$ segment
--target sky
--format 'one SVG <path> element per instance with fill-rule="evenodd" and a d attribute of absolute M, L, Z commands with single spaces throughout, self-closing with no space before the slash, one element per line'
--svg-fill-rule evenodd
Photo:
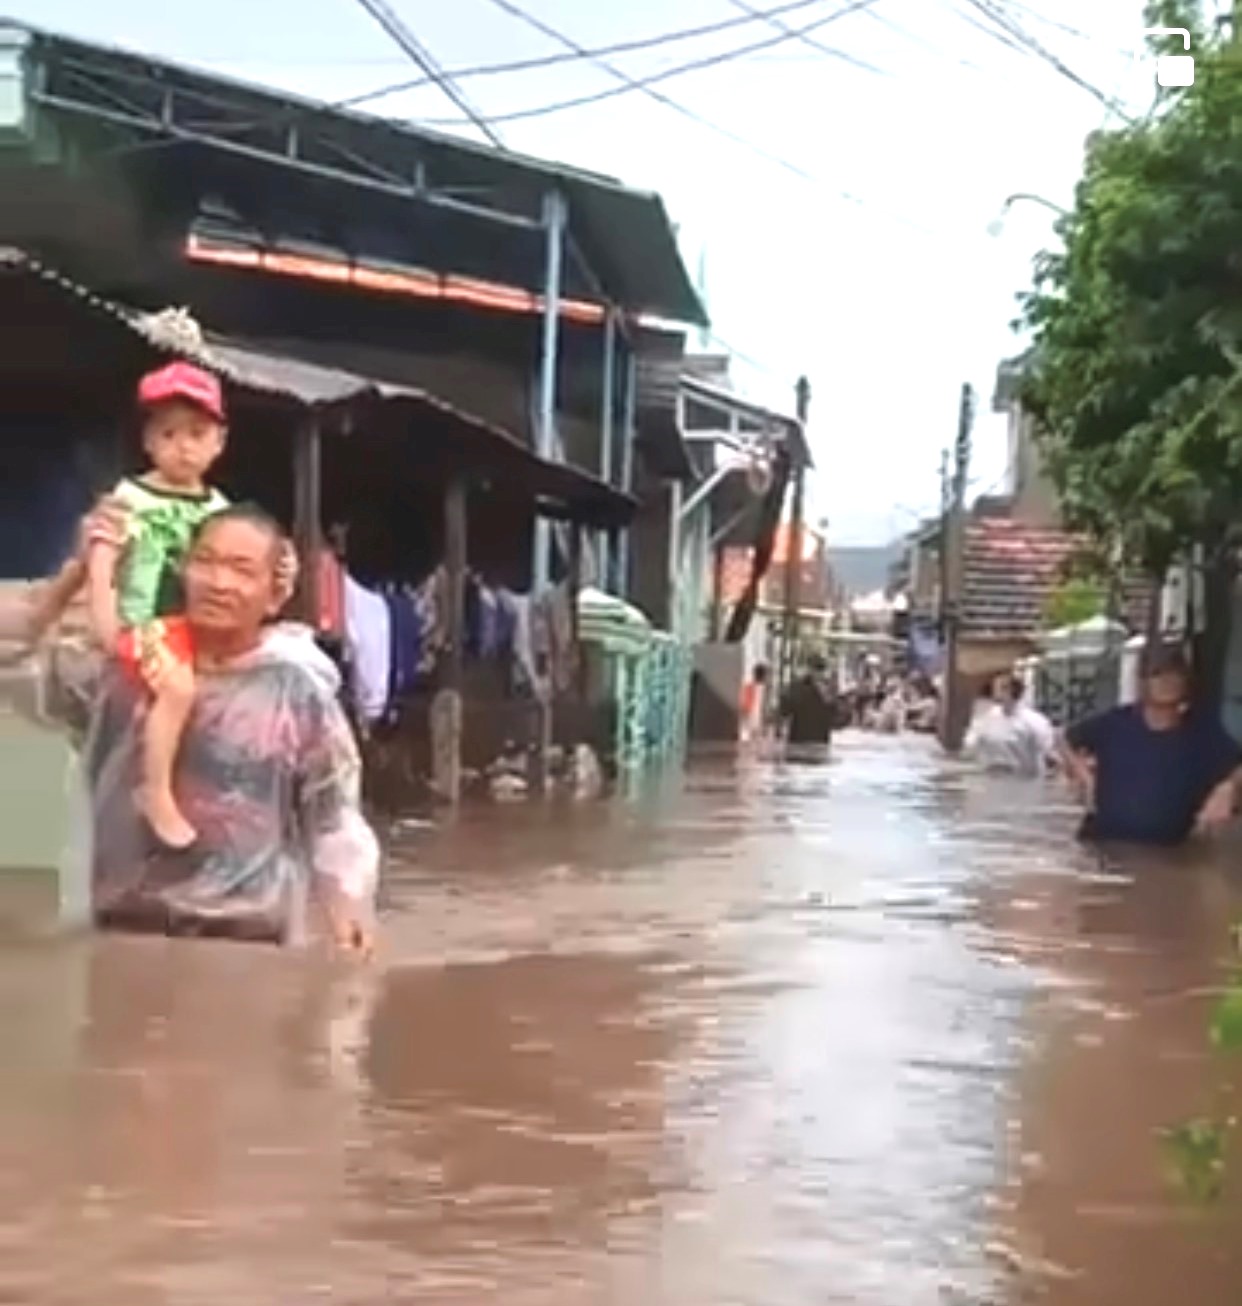
<path fill-rule="evenodd" d="M 507 147 L 611 174 L 665 198 L 692 276 L 703 270 L 715 350 L 732 350 L 736 386 L 758 401 L 791 409 L 797 376 L 811 380 L 811 438 L 816 464 L 808 511 L 838 544 L 884 543 L 938 505 L 940 452 L 954 441 L 960 386 L 969 381 L 980 398 L 970 474 L 974 493 L 1003 490 L 1007 471 L 1005 423 L 990 407 L 997 363 L 1023 346 L 1010 328 L 1035 255 L 1054 241 L 1052 211 L 1033 201 L 1015 202 L 997 235 L 996 221 L 1007 195 L 1025 191 L 1062 207 L 1071 202 L 1087 134 L 1110 122 L 1110 110 L 1070 75 L 1140 113 L 1152 98 L 1153 70 L 1132 56 L 1142 36 L 1141 0 L 812 0 L 778 20 L 794 30 L 821 23 L 801 41 L 758 19 L 713 35 L 611 59 L 635 79 L 710 56 L 735 56 L 661 81 L 657 89 L 688 113 L 631 90 L 589 106 L 496 125 Z M 215 0 L 206 6 L 145 0 L 7 0 L 7 17 L 334 102 L 391 85 L 418 72 L 357 0 Z M 564 48 L 513 16 L 511 0 L 389 0 L 444 68 L 466 69 L 555 53 Z M 518 7 L 582 46 L 598 47 L 746 16 L 742 10 L 775 8 L 781 0 L 518 0 Z M 623 85 L 605 69 L 583 61 L 525 73 L 463 78 L 458 85 L 488 120 Z M 432 88 L 373 100 L 374 111 L 479 136 L 441 92 Z M 1044 54 L 1000 36 L 979 5 L 1001 8 Z M 768 48 L 739 56 L 737 50 L 765 42 Z"/>

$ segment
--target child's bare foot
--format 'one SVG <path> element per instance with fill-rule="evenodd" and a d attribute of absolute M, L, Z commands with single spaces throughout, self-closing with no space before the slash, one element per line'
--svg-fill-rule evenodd
<path fill-rule="evenodd" d="M 198 838 L 198 832 L 183 816 L 171 794 L 160 794 L 145 790 L 140 798 L 140 808 L 152 832 L 160 843 L 173 850 L 184 850 L 192 846 Z"/>

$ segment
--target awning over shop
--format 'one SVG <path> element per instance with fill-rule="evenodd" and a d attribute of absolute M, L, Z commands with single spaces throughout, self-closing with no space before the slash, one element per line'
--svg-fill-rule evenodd
<path fill-rule="evenodd" d="M 97 381 L 109 368 L 129 386 L 133 373 L 162 356 L 184 356 L 216 372 L 235 393 L 321 418 L 325 434 L 344 438 L 363 425 L 392 431 L 394 437 L 425 443 L 428 460 L 476 475 L 515 493 L 528 495 L 541 515 L 607 528 L 622 527 L 632 518 L 637 503 L 599 479 L 571 466 L 541 459 L 514 435 L 419 388 L 388 384 L 366 376 L 296 360 L 211 333 L 178 335 L 166 315 L 148 315 L 105 299 L 19 250 L 0 249 L 0 308 L 13 346 L 0 355 L 0 374 L 27 385 L 64 385 L 73 374 L 87 372 Z M 75 342 L 74 326 L 85 328 L 85 337 Z"/>

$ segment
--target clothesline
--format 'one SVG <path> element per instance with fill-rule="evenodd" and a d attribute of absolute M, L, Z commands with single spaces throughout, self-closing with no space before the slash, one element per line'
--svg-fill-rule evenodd
<path fill-rule="evenodd" d="M 349 680 L 358 717 L 367 726 L 392 718 L 419 689 L 432 683 L 448 641 L 448 574 L 442 565 L 417 585 L 386 583 L 371 587 L 360 584 L 334 555 L 326 554 L 320 569 L 320 634 L 339 639 L 350 671 Z M 572 681 L 573 631 L 569 585 L 563 582 L 537 597 L 487 585 L 473 574 L 466 579 L 464 653 L 471 661 L 495 663 L 508 669 L 508 689 L 517 696 L 535 698 L 566 689 Z"/>

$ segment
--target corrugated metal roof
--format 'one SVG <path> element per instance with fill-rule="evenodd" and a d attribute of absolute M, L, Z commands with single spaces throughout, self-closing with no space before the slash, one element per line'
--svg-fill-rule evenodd
<path fill-rule="evenodd" d="M 153 353 L 184 357 L 218 374 L 231 387 L 251 395 L 265 397 L 305 409 L 340 410 L 376 403 L 390 410 L 407 409 L 437 414 L 450 420 L 463 436 L 472 437 L 484 470 L 522 472 L 535 495 L 561 500 L 572 510 L 567 514 L 598 525 L 620 525 L 631 519 L 638 502 L 595 477 L 570 466 L 540 459 L 519 438 L 417 387 L 392 385 L 367 377 L 258 350 L 207 332 L 198 340 L 176 334 L 160 316 L 145 315 L 105 299 L 23 251 L 0 247 L 0 273 L 29 277 L 56 288 L 68 304 L 79 306 L 82 311 L 113 321 L 119 328 L 143 340 Z"/>
<path fill-rule="evenodd" d="M 70 104 L 87 113 L 92 106 L 159 138 L 211 150 L 211 131 L 199 123 L 222 123 L 216 142 L 221 150 L 263 137 L 264 126 L 278 137 L 291 123 L 312 130 L 329 129 L 338 138 L 336 156 L 344 173 L 351 154 L 366 161 L 358 177 L 391 189 L 392 197 L 418 207 L 421 195 L 412 179 L 406 193 L 400 180 L 425 176 L 445 193 L 484 196 L 515 217 L 538 218 L 545 193 L 557 189 L 568 201 L 570 233 L 611 300 L 628 312 L 650 314 L 676 322 L 706 324 L 706 313 L 679 254 L 675 231 L 660 197 L 596 173 L 475 143 L 408 123 L 335 107 L 186 67 L 148 55 L 99 45 L 1 20 L 0 25 L 25 34 L 46 73 L 40 91 L 52 113 L 64 113 Z M 205 109 L 190 119 L 196 126 L 162 122 L 161 106 L 174 94 Z M 529 252 L 520 241 L 511 248 L 511 284 L 526 286 L 531 282 Z M 281 166 L 281 148 L 263 151 L 265 161 Z M 475 243 L 486 254 L 486 231 L 479 231 Z M 286 172 L 299 166 L 300 159 L 285 157 Z M 238 131 L 232 117 L 252 127 L 249 133 Z M 365 209 L 368 198 L 360 189 L 355 203 Z M 493 254 L 502 245 L 491 227 Z M 61 64 L 69 66 L 64 80 L 57 76 Z M 109 88 L 109 77 L 126 85 Z"/>

